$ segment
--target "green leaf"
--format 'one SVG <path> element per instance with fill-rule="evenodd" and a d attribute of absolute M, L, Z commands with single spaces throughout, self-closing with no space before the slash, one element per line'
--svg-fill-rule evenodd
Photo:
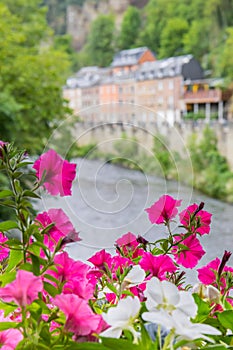
<path fill-rule="evenodd" d="M 10 248 L 12 247 L 16 247 L 18 250 L 21 245 L 22 247 L 22 243 L 19 239 L 15 238 L 11 238 L 13 239 L 10 239 L 4 243 Z"/>
<path fill-rule="evenodd" d="M 23 192 L 23 196 L 26 197 L 34 198 L 38 199 L 42 198 L 40 196 L 33 192 L 29 190 L 27 190 Z"/>
<path fill-rule="evenodd" d="M 20 266 L 20 270 L 25 270 L 26 271 L 33 272 L 33 266 L 29 263 L 25 263 L 21 265 Z"/>
<path fill-rule="evenodd" d="M 28 161 L 26 162 L 22 162 L 18 164 L 17 164 L 16 168 L 18 169 L 19 168 L 24 167 L 28 165 L 33 164 L 33 162 Z"/>
<path fill-rule="evenodd" d="M 23 251 L 21 250 L 11 250 L 8 262 L 8 266 L 6 270 L 6 272 L 9 272 L 16 269 L 17 265 L 19 265 L 23 260 Z"/>
<path fill-rule="evenodd" d="M 212 350 L 223 350 L 232 348 L 227 346 L 221 345 L 211 345 L 206 347 L 205 346 L 205 350 L 209 350 L 207 349 Z"/>
<path fill-rule="evenodd" d="M 15 179 L 23 175 L 23 173 L 21 172 L 14 172 L 12 175 L 14 179 Z"/>
<path fill-rule="evenodd" d="M 109 348 L 104 346 L 103 344 L 97 343 L 91 342 L 93 343 L 78 343 L 70 345 L 66 347 L 66 350 L 96 350 L 108 350 Z M 119 350 L 119 348 L 115 348 L 118 350 Z"/>
<path fill-rule="evenodd" d="M 9 303 L 5 303 L 1 301 L 0 302 L 0 308 L 3 312 L 4 310 L 4 315 L 5 317 L 9 315 L 11 313 L 17 308 L 18 308 L 18 305 L 12 305 Z"/>
<path fill-rule="evenodd" d="M 111 284 L 107 282 L 106 285 L 111 291 L 117 295 L 117 289 Z"/>
<path fill-rule="evenodd" d="M 218 313 L 217 317 L 221 324 L 227 329 L 229 329 L 233 331 L 233 310 L 226 310 L 228 311 L 224 311 L 220 313 Z"/>
<path fill-rule="evenodd" d="M 16 275 L 16 271 L 14 271 L 9 273 L 5 273 L 1 275 L 0 276 L 0 283 L 1 287 L 2 287 L 11 282 L 15 280 Z"/>
<path fill-rule="evenodd" d="M 59 295 L 59 293 L 58 289 L 54 287 L 54 286 L 47 282 L 44 282 L 44 289 L 53 297 L 55 297 L 58 293 Z"/>
<path fill-rule="evenodd" d="M 15 208 L 16 206 L 14 201 L 8 199 L 6 200 L 5 200 L 1 202 L 0 201 L 0 205 L 5 206 L 7 206 L 11 208 Z"/>
<path fill-rule="evenodd" d="M 198 311 L 197 315 L 194 320 L 197 323 L 201 322 L 200 323 L 204 322 L 207 318 L 210 312 L 210 306 L 204 301 L 200 298 L 198 294 L 194 293 L 193 296 L 196 303 L 198 307 Z"/>
<path fill-rule="evenodd" d="M 44 278 L 49 280 L 57 284 L 59 284 L 59 280 L 52 276 L 48 274 L 44 274 L 44 276 L 43 274 Z"/>
<path fill-rule="evenodd" d="M 127 340 L 121 339 L 107 338 L 101 337 L 102 343 L 103 345 L 107 347 L 107 349 L 116 350 L 137 350 L 141 349 L 141 347 L 132 343 L 132 342 Z"/>
<path fill-rule="evenodd" d="M 50 337 L 51 339 L 51 334 L 49 330 L 49 326 L 45 324 L 42 328 L 40 333 L 40 337 L 46 341 L 46 344 L 50 345 L 51 344 Z"/>
<path fill-rule="evenodd" d="M 8 197 L 13 196 L 13 192 L 9 190 L 4 190 L 0 192 L 0 199 L 3 198 L 4 198 Z"/>
<path fill-rule="evenodd" d="M 37 276 L 41 275 L 40 274 L 40 261 L 38 257 L 33 254 L 30 253 L 30 255 L 32 262 L 32 267 L 33 273 Z"/>
<path fill-rule="evenodd" d="M 6 330 L 12 328 L 16 328 L 18 325 L 18 323 L 12 322 L 0 322 L 0 331 Z"/>
<path fill-rule="evenodd" d="M 0 225 L 0 231 L 7 231 L 11 229 L 18 228 L 18 226 L 16 222 L 8 220 L 8 221 L 1 222 Z"/>

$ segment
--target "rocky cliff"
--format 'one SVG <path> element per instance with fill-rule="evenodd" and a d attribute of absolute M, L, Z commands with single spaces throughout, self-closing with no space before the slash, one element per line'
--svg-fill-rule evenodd
<path fill-rule="evenodd" d="M 73 45 L 75 49 L 79 50 L 83 46 L 85 42 L 90 29 L 90 25 L 92 21 L 96 19 L 99 14 L 109 14 L 114 13 L 116 21 L 116 26 L 119 28 L 121 22 L 125 11 L 130 4 L 139 8 L 143 8 L 147 4 L 148 0 L 86 0 L 82 6 L 74 5 L 69 5 L 67 8 L 67 16 L 66 20 L 67 26 L 67 33 L 71 35 L 73 39 Z"/>

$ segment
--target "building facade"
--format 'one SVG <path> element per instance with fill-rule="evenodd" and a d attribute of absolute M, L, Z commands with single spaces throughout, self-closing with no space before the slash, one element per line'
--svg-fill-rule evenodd
<path fill-rule="evenodd" d="M 213 118 L 217 118 L 221 121 L 227 118 L 227 103 L 231 95 L 229 91 L 222 91 L 214 84 L 214 80 L 203 79 L 203 71 L 197 60 L 191 55 L 178 56 L 160 60 L 156 60 L 152 52 L 145 47 L 128 50 L 124 50 L 116 54 L 110 67 L 106 68 L 92 67 L 84 67 L 74 76 L 67 80 L 67 84 L 64 88 L 64 97 L 70 101 L 70 106 L 80 117 L 93 122 L 101 121 L 112 122 L 130 122 L 135 123 L 144 122 L 166 122 L 172 125 L 184 118 L 195 116 L 201 116 L 208 121 Z"/>

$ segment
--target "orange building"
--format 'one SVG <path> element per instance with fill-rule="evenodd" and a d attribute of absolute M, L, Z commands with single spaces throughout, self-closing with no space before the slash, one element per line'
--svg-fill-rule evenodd
<path fill-rule="evenodd" d="M 153 52 L 146 47 L 138 47 L 140 48 L 135 48 L 127 50 L 123 50 L 117 53 L 114 57 L 113 61 L 111 65 L 113 74 L 115 75 L 119 75 L 137 70 L 138 67 L 145 62 L 151 62 L 156 60 L 155 56 L 154 56 Z"/>

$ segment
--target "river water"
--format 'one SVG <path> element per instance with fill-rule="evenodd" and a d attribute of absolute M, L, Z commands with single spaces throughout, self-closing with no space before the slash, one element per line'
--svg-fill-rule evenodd
<path fill-rule="evenodd" d="M 144 209 L 150 207 L 162 194 L 168 194 L 177 199 L 182 199 L 182 209 L 195 202 L 205 202 L 204 210 L 208 211 L 213 214 L 210 234 L 202 236 L 200 240 L 206 252 L 198 266 L 202 265 L 217 257 L 221 258 L 225 249 L 233 251 L 233 206 L 208 197 L 175 181 L 167 181 L 161 178 L 147 175 L 141 172 L 130 170 L 98 160 L 77 159 L 78 176 L 73 185 L 73 196 L 56 199 L 43 193 L 43 211 L 52 208 L 62 208 L 70 218 L 76 228 L 80 233 L 82 241 L 68 246 L 68 252 L 73 258 L 84 260 L 96 251 L 104 248 L 113 253 L 115 240 L 122 235 L 130 231 L 136 235 L 141 235 L 151 242 L 168 235 L 163 225 L 152 225 Z M 188 272 L 188 278 L 193 281 L 196 277 L 196 271 Z M 180 232 L 176 222 L 172 228 L 175 232 Z M 229 265 L 233 265 L 232 256 Z"/>

